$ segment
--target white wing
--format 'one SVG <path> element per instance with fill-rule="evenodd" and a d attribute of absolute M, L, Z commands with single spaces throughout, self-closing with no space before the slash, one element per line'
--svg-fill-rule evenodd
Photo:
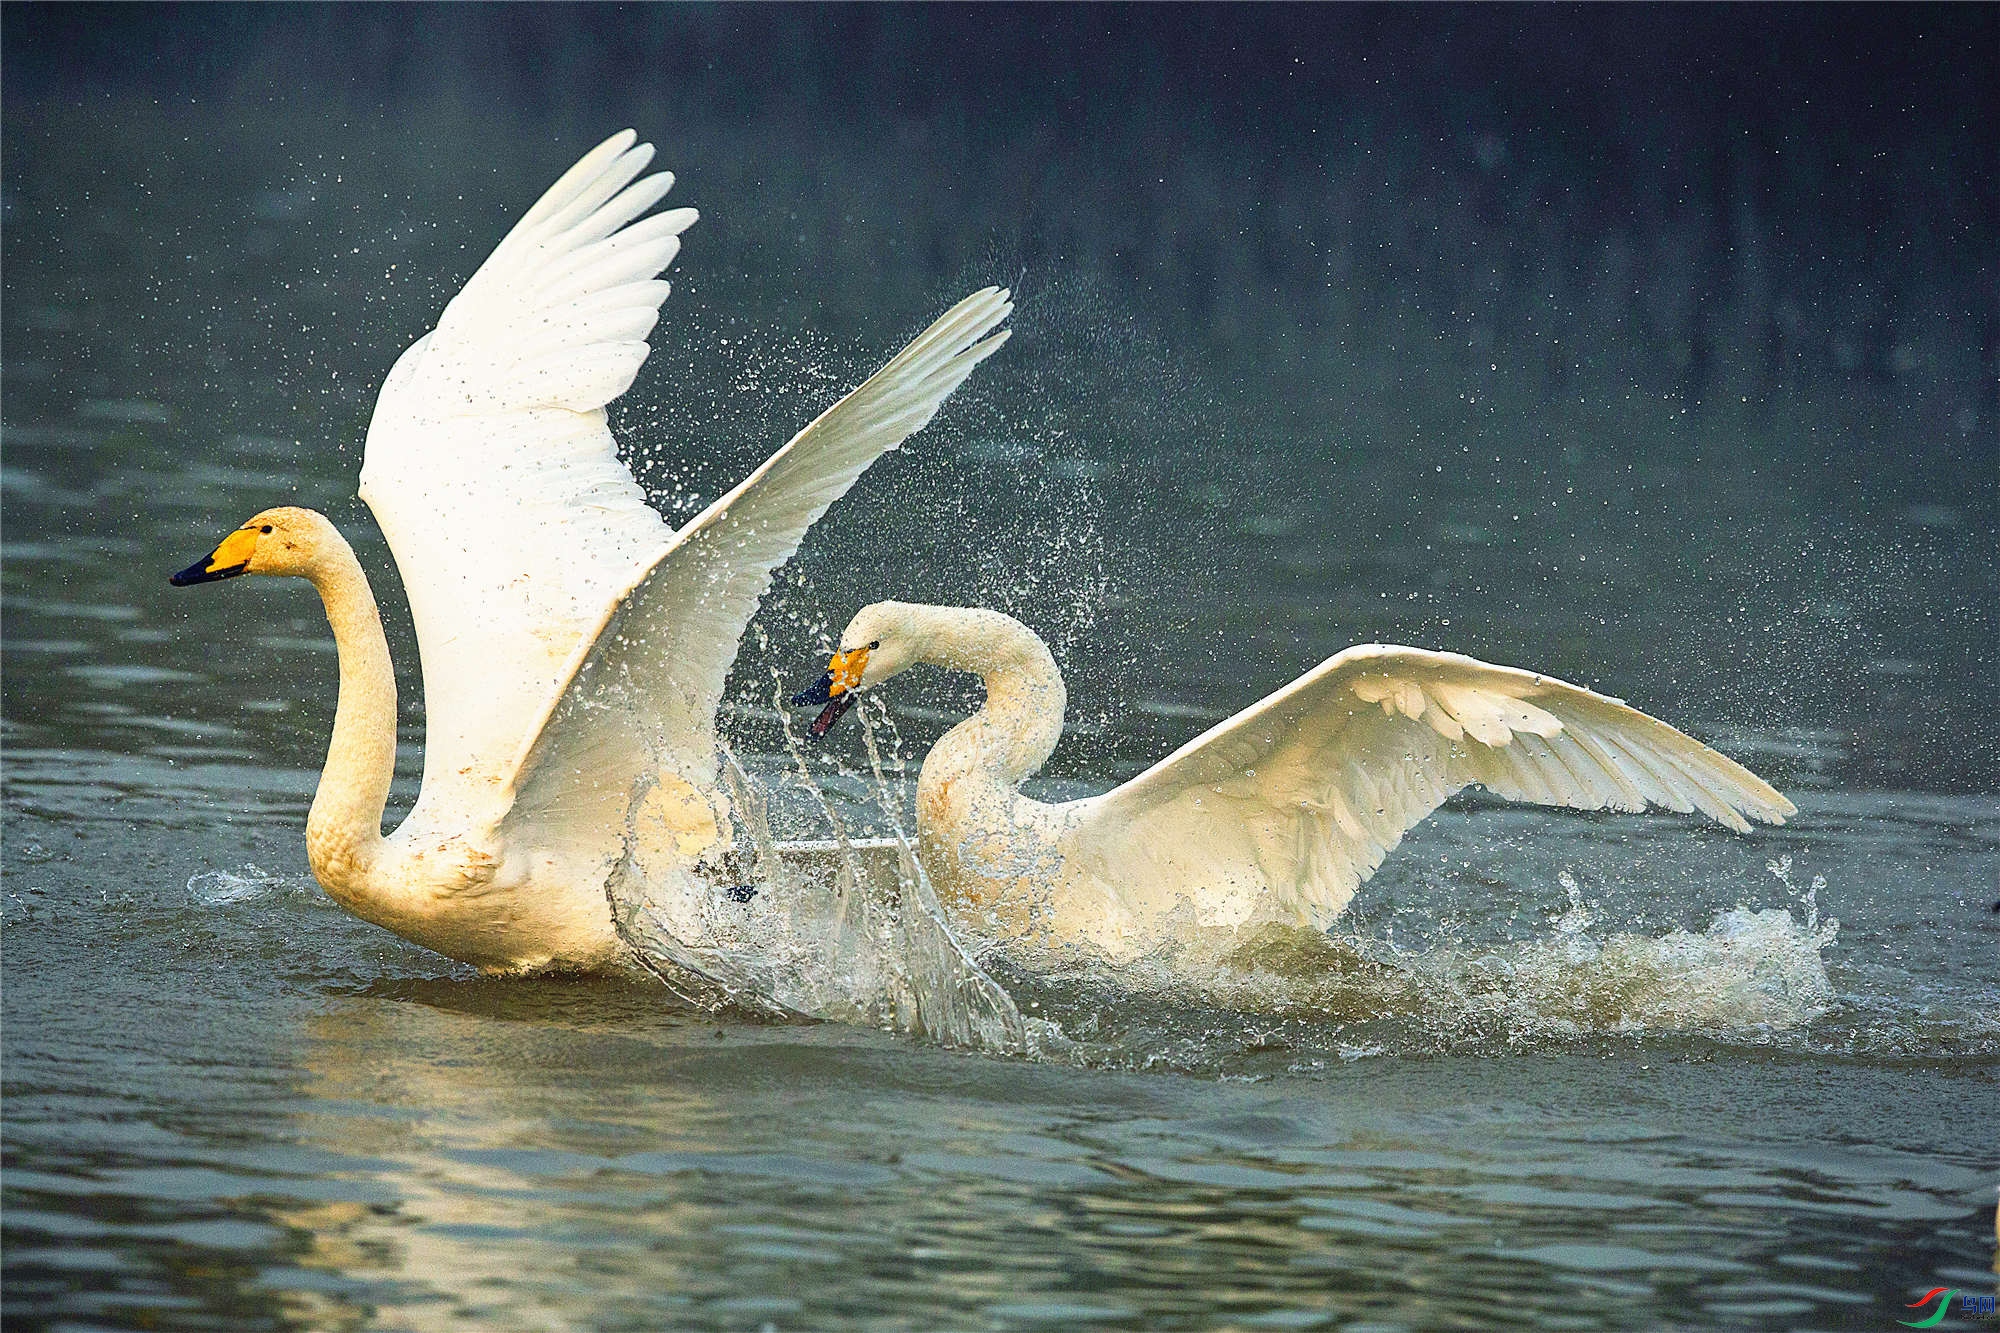
<path fill-rule="evenodd" d="M 668 791 L 667 808 L 652 813 L 681 835 L 684 861 L 713 839 L 725 808 L 717 782 L 715 716 L 739 642 L 776 568 L 794 553 L 809 528 L 873 461 L 925 425 L 950 393 L 1009 336 L 995 330 L 1012 310 L 1006 291 L 988 288 L 957 304 L 866 383 L 835 405 L 680 532 L 611 605 L 521 757 L 501 831 L 508 846 L 526 845 L 564 854 L 574 867 L 594 860 L 609 866 L 649 789 Z"/>
<path fill-rule="evenodd" d="M 1505 798 L 1578 809 L 1701 811 L 1734 830 L 1747 831 L 1746 817 L 1779 824 L 1796 809 L 1748 769 L 1623 702 L 1547 677 L 1454 654 L 1365 644 L 1345 650 L 1256 705 L 1224 721 L 1128 783 L 1079 805 L 1063 849 L 1122 893 L 1149 896 L 1165 909 L 1182 893 L 1257 896 L 1289 918 L 1323 925 L 1338 914 L 1406 833 L 1458 790 L 1476 783 Z"/>
<path fill-rule="evenodd" d="M 674 257 L 693 209 L 644 215 L 673 184 L 667 172 L 634 180 L 654 155 L 629 129 L 600 145 L 562 176 L 509 233 L 445 309 L 436 328 L 402 354 L 385 382 L 369 429 L 360 489 L 390 544 L 407 592 L 421 653 L 426 711 L 426 770 L 418 808 L 434 818 L 489 806 L 582 638 L 645 559 L 672 533 L 617 456 L 602 407 L 631 385 L 669 284 L 654 279 Z"/>

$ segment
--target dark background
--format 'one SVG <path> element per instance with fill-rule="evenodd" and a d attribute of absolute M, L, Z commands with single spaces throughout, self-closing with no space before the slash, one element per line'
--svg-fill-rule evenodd
<path fill-rule="evenodd" d="M 1548 391 L 1610 377 L 1689 401 L 1853 391 L 1936 414 L 1945 426 L 1970 410 L 1990 447 L 2000 384 L 2000 294 L 1992 261 L 2000 234 L 2000 13 L 1990 6 L 1230 7 L 8 6 L 5 25 L 8 110 L 132 103 L 232 109 L 257 134 L 303 114 L 414 128 L 506 121 L 593 142 L 606 124 L 643 123 L 664 140 L 729 132 L 846 203 L 866 207 L 872 181 L 842 170 L 854 156 L 924 181 L 926 207 L 868 219 L 934 277 L 952 277 L 968 252 L 992 245 L 1028 266 L 1077 265 L 1145 294 L 1148 317 L 1245 357 L 1346 358 L 1383 325 L 1435 334 L 1439 360 L 1475 362 L 1497 351 L 1532 360 Z M 857 303 L 887 277 L 863 272 L 840 286 Z"/>
<path fill-rule="evenodd" d="M 189 415 L 308 442 L 348 491 L 373 387 L 537 188 L 610 130 L 634 125 L 682 178 L 673 198 L 704 208 L 641 384 L 614 414 L 625 438 L 716 441 L 710 453 L 648 469 L 662 503 L 677 513 L 731 481 L 799 421 L 798 399 L 836 392 L 947 300 L 987 280 L 1021 293 L 1017 343 L 962 409 L 982 450 L 929 476 L 887 465 L 831 519 L 798 567 L 848 585 L 795 615 L 807 630 L 876 595 L 982 598 L 1017 610 L 1059 643 L 1080 719 L 1115 731 L 1137 681 L 1174 701 L 1172 666 L 1189 655 L 1207 664 L 1197 703 L 1227 712 L 1340 646 L 1367 637 L 1458 647 L 1630 694 L 1714 736 L 1787 727 L 1805 739 L 1758 762 L 1783 776 L 1987 789 L 1998 787 L 1996 487 L 2000 487 L 2000 10 L 1993 7 L 6 6 L 5 37 L 5 294 L 11 307 L 84 312 L 54 361 L 30 315 L 10 318 L 8 340 L 76 373 L 28 382 L 10 373 L 10 424 L 58 412 L 73 397 L 147 392 Z M 87 353 L 93 311 L 119 303 L 144 334 L 101 339 Z M 952 504 L 941 521 L 894 523 L 897 506 Z M 780 344 L 768 362 L 746 359 L 745 338 Z"/>

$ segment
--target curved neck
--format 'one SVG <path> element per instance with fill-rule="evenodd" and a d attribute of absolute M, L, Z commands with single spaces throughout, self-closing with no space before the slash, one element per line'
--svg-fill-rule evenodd
<path fill-rule="evenodd" d="M 365 574 L 348 543 L 329 528 L 316 561 L 307 574 L 321 598 L 337 645 L 340 677 L 338 703 L 326 761 L 307 822 L 307 854 L 316 879 L 336 896 L 360 889 L 382 844 L 381 823 L 394 772 L 397 737 L 397 700 L 394 673 L 379 613 Z"/>
<path fill-rule="evenodd" d="M 983 708 L 947 732 L 930 751 L 920 778 L 920 788 L 975 774 L 988 777 L 1012 788 L 1039 770 L 1054 750 L 1062 732 L 1067 688 L 1048 648 L 1031 630 L 1009 616 L 989 610 L 926 607 L 922 613 L 925 633 L 916 659 L 949 669 L 974 672 L 982 677 L 987 697 Z"/>

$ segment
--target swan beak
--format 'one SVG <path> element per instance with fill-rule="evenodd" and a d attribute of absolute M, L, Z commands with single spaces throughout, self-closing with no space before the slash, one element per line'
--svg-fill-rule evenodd
<path fill-rule="evenodd" d="M 816 740 L 822 739 L 827 733 L 852 706 L 858 696 L 850 692 L 829 701 L 809 728 L 809 735 Z"/>
<path fill-rule="evenodd" d="M 823 704 L 824 708 L 809 727 L 809 735 L 816 740 L 821 739 L 852 705 L 857 697 L 856 692 L 839 684 L 832 669 L 822 673 L 814 684 L 794 694 L 789 701 L 793 706 Z"/>
<path fill-rule="evenodd" d="M 868 646 L 834 654 L 827 669 L 813 685 L 793 695 L 789 701 L 795 706 L 825 704 L 822 711 L 811 725 L 808 733 L 815 739 L 821 739 L 854 703 L 870 651 Z"/>
<path fill-rule="evenodd" d="M 810 686 L 797 692 L 789 698 L 789 703 L 794 707 L 827 703 L 832 697 L 833 674 L 830 670 L 825 672 Z"/>
<path fill-rule="evenodd" d="M 228 535 L 210 555 L 171 576 L 170 583 L 174 586 L 186 586 L 225 579 L 245 573 L 256 545 L 257 531 L 239 530 Z"/>

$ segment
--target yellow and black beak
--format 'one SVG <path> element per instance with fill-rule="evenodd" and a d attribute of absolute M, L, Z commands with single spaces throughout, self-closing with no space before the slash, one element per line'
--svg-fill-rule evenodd
<path fill-rule="evenodd" d="M 854 704 L 872 645 L 834 654 L 829 667 L 813 685 L 793 695 L 789 701 L 795 706 L 822 704 L 826 705 L 808 729 L 815 740 L 822 738 Z"/>
<path fill-rule="evenodd" d="M 230 533 L 210 555 L 171 576 L 170 583 L 174 586 L 186 586 L 225 579 L 245 573 L 256 546 L 259 529 L 246 528 Z"/>

